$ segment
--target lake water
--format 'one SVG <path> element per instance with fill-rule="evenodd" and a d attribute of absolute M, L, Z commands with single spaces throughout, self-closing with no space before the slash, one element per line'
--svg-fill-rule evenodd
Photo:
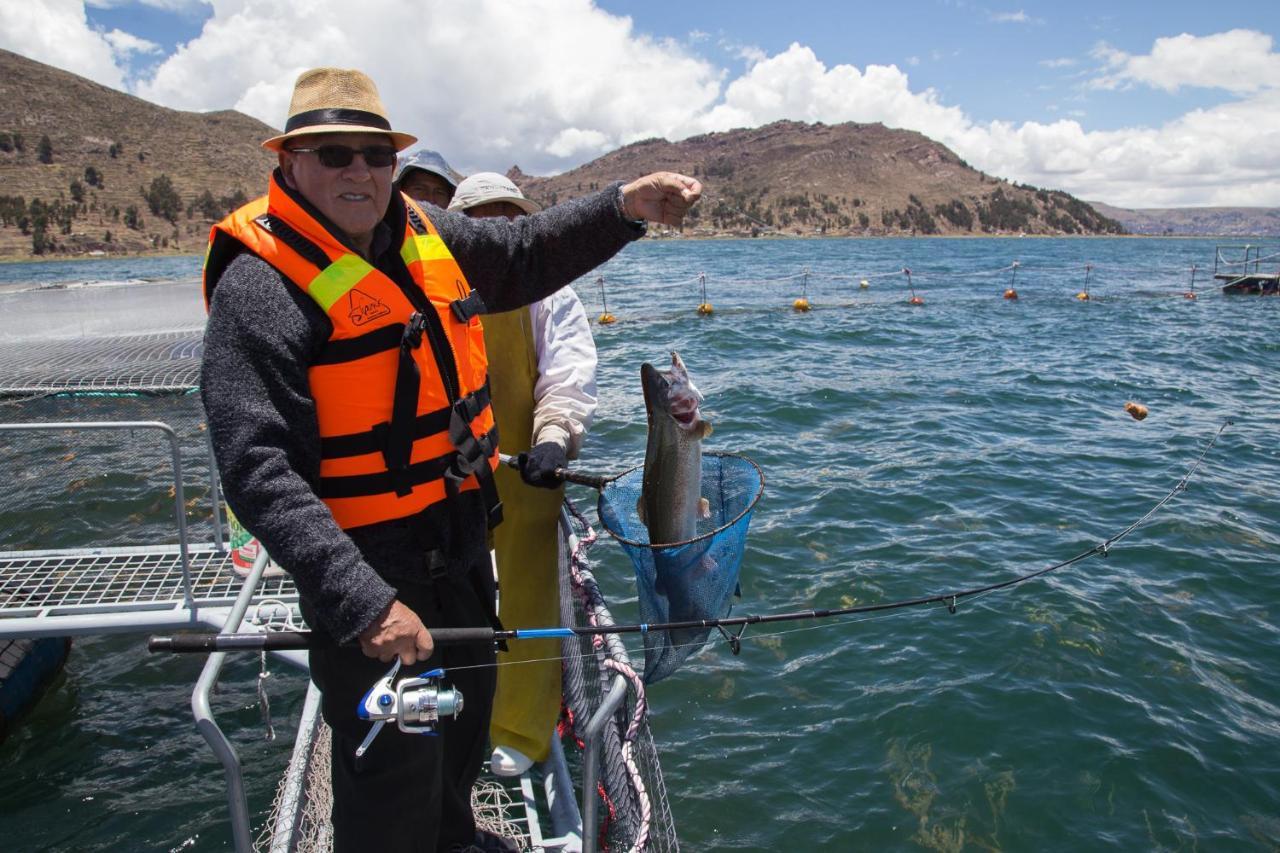
<path fill-rule="evenodd" d="M 602 270 L 613 325 L 594 327 L 601 358 L 599 413 L 578 467 L 610 473 L 642 462 L 645 430 L 637 368 L 678 349 L 703 392 L 715 430 L 706 447 L 752 456 L 768 480 L 748 541 L 736 614 L 888 602 L 996 582 L 1073 556 L 1123 530 L 1168 493 L 1228 417 L 1233 421 L 1185 492 L 1111 552 L 1030 583 L 965 602 L 852 619 L 752 627 L 737 657 L 715 642 L 648 695 L 677 830 L 685 850 L 1273 850 L 1280 846 L 1280 573 L 1280 386 L 1280 299 L 1222 296 L 1203 279 L 1215 256 L 1213 240 L 1067 239 L 651 241 L 630 247 Z M 221 771 L 192 725 L 188 699 L 202 661 L 147 656 L 140 636 L 78 639 L 65 673 L 23 727 L 0 747 L 0 839 L 12 850 L 230 850 Z M 269 685 L 280 740 L 264 742 L 255 697 L 257 660 L 234 661 L 216 705 L 246 764 L 251 809 L 264 815 L 286 759 L 305 681 L 276 664 Z M 74 524 L 4 508 L 0 526 L 53 530 L 67 544 L 132 538 L 125 510 L 109 503 L 81 509 Z M 143 261 L 101 279 L 186 279 L 186 283 L 145 285 L 198 302 L 198 258 Z M 617 545 L 604 540 L 592 554 L 620 621 L 637 614 L 629 566 Z M 142 412 L 198 423 L 193 399 L 94 401 L 91 417 Z M 71 402 L 0 406 L 0 418 L 67 416 Z M 0 270 L 12 290 L 49 266 L 8 265 Z M 589 277 L 577 285 L 593 317 L 602 311 L 600 287 Z M 1150 407 L 1142 423 L 1124 413 L 1130 399 Z M 714 314 L 699 318 L 701 272 Z M 1183 299 L 1196 264 L 1200 299 Z M 923 306 L 909 306 L 906 267 Z M 593 494 L 573 488 L 581 506 L 592 506 Z M 790 309 L 805 294 L 813 311 Z"/>

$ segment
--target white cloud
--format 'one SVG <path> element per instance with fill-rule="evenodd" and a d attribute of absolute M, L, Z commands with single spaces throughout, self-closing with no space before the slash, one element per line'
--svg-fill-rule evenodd
<path fill-rule="evenodd" d="M 177 108 L 196 109 L 235 107 L 278 127 L 284 122 L 293 81 L 303 68 L 336 63 L 363 69 L 375 79 L 394 123 L 415 134 L 462 169 L 505 171 L 515 157 L 526 171 L 543 173 L 575 166 L 588 156 L 647 136 L 667 136 L 690 115 L 706 110 L 718 95 L 721 70 L 677 44 L 633 33 L 630 19 L 605 13 L 587 0 L 531 0 L 517 4 L 488 0 L 427 0 L 408 18 L 403 0 L 363 0 L 359 17 L 350 15 L 347 0 L 310 0 L 306 4 L 261 0 L 214 0 L 214 14 L 199 37 L 181 48 L 137 89 L 140 96 Z M 279 33 L 289 33 L 289 50 L 281 51 Z M 515 141 L 515 145 L 499 145 L 499 137 Z"/>
<path fill-rule="evenodd" d="M 1212 109 L 1196 111 L 1158 128 L 1136 127 L 1110 131 L 1086 131 L 1078 121 L 975 123 L 958 108 L 943 104 L 934 90 L 912 91 L 907 75 L 893 66 L 824 66 L 809 48 L 793 43 L 787 50 L 758 63 L 730 83 L 717 106 L 692 119 L 686 133 L 754 126 L 784 118 L 835 123 L 844 121 L 875 122 L 919 131 L 949 146 L 969 163 L 992 174 L 1127 206 L 1160 206 L 1224 204 L 1280 205 L 1280 91 L 1271 91 Z M 1251 128 L 1247 136 L 1237 132 L 1242 125 Z"/>
<path fill-rule="evenodd" d="M 0 46 L 27 57 L 71 72 L 116 89 L 124 89 L 125 73 L 117 63 L 112 45 L 103 34 L 93 30 L 88 23 L 82 0 L 9 0 L 0 4 Z"/>
<path fill-rule="evenodd" d="M 118 29 L 105 33 L 103 37 L 110 45 L 115 56 L 121 60 L 125 60 L 134 53 L 147 54 L 157 54 L 162 52 L 161 46 L 151 41 L 136 36 Z"/>
<path fill-rule="evenodd" d="M 590 159 L 610 150 L 609 138 L 600 131 L 573 127 L 564 129 L 553 138 L 547 148 L 547 152 L 559 158 Z"/>
<path fill-rule="evenodd" d="M 880 122 L 900 127 L 958 128 L 969 124 L 959 109 L 942 105 L 932 88 L 916 94 L 910 90 L 907 75 L 894 66 L 868 65 L 864 72 L 851 65 L 837 65 L 828 69 L 809 48 L 794 42 L 786 51 L 755 63 L 745 74 L 730 82 L 720 103 L 700 115 L 693 116 L 682 130 L 685 134 L 754 126 L 782 119 L 833 122 L 847 121 Z"/>
<path fill-rule="evenodd" d="M 1034 24 L 1043 23 L 1040 19 L 1034 18 L 1030 16 L 1023 10 L 1019 10 L 1015 12 L 992 13 L 988 16 L 993 22 L 1002 23 Z"/>
<path fill-rule="evenodd" d="M 1236 29 L 1203 37 L 1186 34 L 1156 39 L 1150 54 L 1134 56 L 1103 43 L 1095 49 L 1094 56 L 1105 63 L 1108 71 L 1093 81 L 1094 88 L 1111 89 L 1139 84 L 1174 93 L 1181 87 L 1221 88 L 1234 93 L 1251 93 L 1280 86 L 1280 55 L 1272 50 L 1273 40 L 1270 35 L 1255 30 Z"/>
<path fill-rule="evenodd" d="M 1039 61 L 1039 65 L 1049 68 L 1063 68 L 1075 66 L 1078 60 L 1062 57 L 1064 58 L 1053 58 Z"/>
<path fill-rule="evenodd" d="M 680 44 L 637 34 L 628 19 L 602 11 L 589 0 L 422 0 L 409 22 L 402 0 L 362 0 L 360 16 L 351 16 L 346 0 L 215 0 L 201 34 L 158 65 L 151 77 L 133 88 L 144 98 L 180 109 L 239 109 L 278 127 L 284 122 L 294 79 L 303 68 L 336 63 L 365 70 L 377 81 L 394 125 L 416 134 L 464 171 L 504 170 L 515 163 L 534 175 L 570 168 L 616 146 L 647 137 L 683 138 L 694 133 L 758 126 L 778 119 L 873 122 L 924 132 L 988 173 L 1126 206 L 1217 204 L 1280 205 L 1280 78 L 1269 35 L 1249 31 L 1158 39 L 1147 56 L 1134 56 L 1103 46 L 1097 53 L 1113 86 L 1219 86 L 1237 94 L 1229 103 L 1192 112 L 1160 126 L 1088 131 L 1071 111 L 1055 122 L 977 122 L 931 89 L 913 89 L 907 73 L 895 65 L 825 65 L 810 47 L 797 43 L 773 55 L 737 47 L 747 68 L 731 73 Z M 0 1 L 0 45 L 113 86 L 124 86 L 119 56 L 147 49 L 144 39 L 92 31 L 79 0 Z M 1231 69 L 1191 61 L 1190 48 L 1201 49 Z M 288 50 L 281 50 L 280 33 L 288 33 Z"/>

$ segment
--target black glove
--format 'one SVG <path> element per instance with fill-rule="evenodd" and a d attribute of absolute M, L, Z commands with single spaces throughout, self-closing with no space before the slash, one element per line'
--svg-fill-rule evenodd
<path fill-rule="evenodd" d="M 556 442 L 544 442 L 534 446 L 531 450 L 517 454 L 517 463 L 522 480 L 530 486 L 552 489 L 559 487 L 564 480 L 555 474 L 557 468 L 564 468 L 567 463 L 566 450 Z"/>

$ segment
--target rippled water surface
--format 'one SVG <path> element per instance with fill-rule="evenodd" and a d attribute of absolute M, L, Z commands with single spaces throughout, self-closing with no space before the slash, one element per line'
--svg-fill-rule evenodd
<path fill-rule="evenodd" d="M 1227 418 L 1234 419 L 1186 491 L 1110 553 L 1013 589 L 964 602 L 842 621 L 751 628 L 739 656 L 715 643 L 648 694 L 679 835 L 686 850 L 938 849 L 1007 850 L 1155 849 L 1274 850 L 1280 843 L 1280 632 L 1277 628 L 1280 453 L 1280 299 L 1224 296 L 1205 286 L 1203 267 L 1214 263 L 1212 240 L 931 240 L 652 242 L 632 246 L 603 269 L 609 310 L 619 322 L 595 328 L 601 361 L 601 408 L 579 467 L 606 474 L 641 462 L 645 430 L 637 367 L 679 350 L 699 384 L 715 429 L 707 447 L 751 455 L 768 481 L 747 542 L 739 614 L 877 603 L 996 582 L 1070 557 L 1123 530 L 1169 492 Z M 189 698 L 199 661 L 147 657 L 137 636 L 78 640 L 65 673 L 25 726 L 0 747 L 0 833 L 6 849 L 230 849 L 220 771 L 190 722 Z M 263 813 L 286 757 L 304 681 L 276 665 L 269 680 L 280 741 L 263 742 L 254 692 L 258 662 L 238 660 L 216 702 L 246 761 L 252 809 Z M 71 543 L 130 540 L 129 513 L 109 502 L 80 510 L 74 522 L 8 500 L 0 520 L 6 543 L 31 542 L 12 530 L 46 528 Z M 635 618 L 630 569 L 617 545 L 604 541 L 593 553 L 619 619 Z M 0 407 L 0 418 L 67 416 L 67 402 Z M 600 286 L 585 278 L 578 286 L 591 315 L 602 312 Z M 701 271 L 714 314 L 697 317 Z M 157 401 L 115 401 L 130 418 Z M 1150 407 L 1142 423 L 1124 413 L 1129 399 Z M 1196 263 L 1200 299 L 1183 299 Z M 924 305 L 909 306 L 905 266 Z M 120 503 L 147 485 L 121 483 Z M 790 310 L 802 294 L 815 310 Z"/>

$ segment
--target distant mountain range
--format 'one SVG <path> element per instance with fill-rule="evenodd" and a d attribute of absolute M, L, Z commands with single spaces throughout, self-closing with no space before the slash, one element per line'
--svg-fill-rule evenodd
<path fill-rule="evenodd" d="M 657 170 L 677 171 L 700 178 L 708 188 L 705 203 L 694 209 L 685 231 L 692 234 L 753 236 L 764 235 L 1095 234 L 1122 233 L 1121 226 L 1070 194 L 1007 182 L 974 169 L 946 147 L 914 131 L 887 128 L 881 124 L 846 123 L 834 125 L 781 121 L 762 127 L 696 136 L 675 143 L 657 138 L 634 143 L 560 175 L 546 178 L 528 176 L 515 167 L 508 173 L 531 197 L 545 204 L 566 200 L 618 179 L 635 177 Z"/>
<path fill-rule="evenodd" d="M 633 143 L 553 178 L 530 176 L 513 167 L 508 174 L 533 198 L 547 205 L 653 171 L 673 170 L 699 177 L 707 187 L 703 203 L 692 210 L 684 233 L 695 236 L 930 235 L 996 234 L 1083 235 L 1131 233 L 1280 234 L 1280 211 L 1254 208 L 1128 210 L 1084 202 L 1066 193 L 1014 183 L 976 171 L 948 148 L 916 132 L 854 122 L 834 125 L 781 121 L 763 127 L 700 135 L 677 142 L 653 139 Z M 202 252 L 210 224 L 244 201 L 261 193 L 276 158 L 258 144 L 275 129 L 238 112 L 191 113 L 165 108 L 0 49 L 0 258 L 164 251 Z"/>
<path fill-rule="evenodd" d="M 1103 215 L 1120 222 L 1130 233 L 1146 235 L 1189 236 L 1280 237 L 1280 208 L 1244 207 L 1211 207 L 1124 209 L 1097 202 L 1089 203 Z"/>

